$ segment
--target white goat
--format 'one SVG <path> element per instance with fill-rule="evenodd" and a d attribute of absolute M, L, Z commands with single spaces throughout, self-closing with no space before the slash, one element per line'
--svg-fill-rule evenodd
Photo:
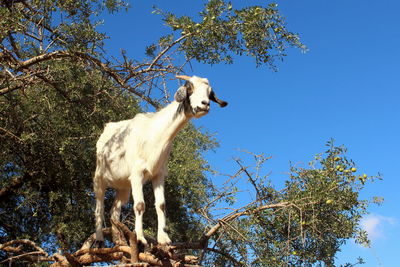
<path fill-rule="evenodd" d="M 116 189 L 116 195 L 111 212 L 111 218 L 118 222 L 120 218 L 121 206 L 128 202 L 131 188 L 134 201 L 135 227 L 138 241 L 147 244 L 143 234 L 142 221 L 145 206 L 142 187 L 146 181 L 151 180 L 153 186 L 158 223 L 157 241 L 161 244 L 170 244 L 171 240 L 165 230 L 166 224 L 164 190 L 164 179 L 167 174 L 166 164 L 171 150 L 172 142 L 180 129 L 193 117 L 199 118 L 207 114 L 210 108 L 210 99 L 224 108 L 228 103 L 217 98 L 210 86 L 207 79 L 194 76 L 190 77 L 182 75 L 176 77 L 187 81 L 185 85 L 181 86 L 174 95 L 174 101 L 161 110 L 155 113 L 137 114 L 133 119 L 110 123 L 106 124 L 105 128 L 97 143 L 97 165 L 94 180 L 94 190 L 96 198 L 96 208 L 95 212 L 96 222 L 96 246 L 101 245 L 104 239 L 102 229 L 104 218 L 104 196 L 106 187 L 110 187 Z"/>

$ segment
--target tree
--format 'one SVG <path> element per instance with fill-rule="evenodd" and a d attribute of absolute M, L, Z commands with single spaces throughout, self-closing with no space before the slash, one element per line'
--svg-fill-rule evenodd
<path fill-rule="evenodd" d="M 238 179 L 247 179 L 254 187 L 255 201 L 218 220 L 218 224 L 210 230 L 212 234 L 221 227 L 223 234 L 219 235 L 214 245 L 217 250 L 224 252 L 216 257 L 211 257 L 209 263 L 217 261 L 224 265 L 228 259 L 220 256 L 226 254 L 235 255 L 239 265 L 258 266 L 310 266 L 323 263 L 327 266 L 335 266 L 335 255 L 346 241 L 351 238 L 355 239 L 357 243 L 368 246 L 369 242 L 365 232 L 359 227 L 359 221 L 363 215 L 367 213 L 367 208 L 370 203 L 380 204 L 382 199 L 378 197 L 368 200 L 359 199 L 359 193 L 366 183 L 380 178 L 380 176 L 370 176 L 358 173 L 355 163 L 350 159 L 346 157 L 346 150 L 343 146 L 339 147 L 335 146 L 333 140 L 327 143 L 328 149 L 323 153 L 317 154 L 307 167 L 292 167 L 289 176 L 283 189 L 276 189 L 267 176 L 262 175 L 262 165 L 269 159 L 262 154 L 251 154 L 254 158 L 255 163 L 254 167 L 244 167 L 240 160 L 236 160 L 240 169 L 232 178 L 230 187 L 226 188 L 224 195 L 228 196 L 236 193 L 235 184 Z"/>
<path fill-rule="evenodd" d="M 111 67 L 101 61 L 104 35 L 95 31 L 95 23 L 90 18 L 90 12 L 101 12 L 104 4 L 109 11 L 114 11 L 125 5 L 118 1 L 1 1 L 2 20 L 1 88 L 1 160 L 0 193 L 2 217 L 0 221 L 1 241 L 22 238 L 27 238 L 40 243 L 56 243 L 62 248 L 77 249 L 93 229 L 93 211 L 92 176 L 95 166 L 95 143 L 106 122 L 131 118 L 141 110 L 138 97 L 156 106 L 155 101 L 127 84 L 119 74 L 116 66 Z M 173 153 L 170 163 L 174 167 L 171 176 L 179 187 L 173 187 L 167 182 L 167 190 L 172 197 L 169 202 L 171 213 L 171 232 L 176 238 L 185 239 L 192 234 L 198 222 L 190 210 L 201 205 L 206 201 L 208 182 L 203 172 L 209 168 L 201 153 L 217 145 L 212 137 L 202 133 L 193 126 L 189 126 L 181 134 L 175 146 L 184 153 Z M 137 70 L 138 74 L 152 72 L 153 79 L 157 72 L 152 66 L 149 71 Z M 155 224 L 148 215 L 147 224 L 151 232 Z M 54 25 L 55 15 L 63 18 L 58 25 Z M 113 191 L 107 193 L 107 199 L 112 199 Z M 136 67 L 143 68 L 149 65 L 139 63 Z M 146 215 L 152 213 L 150 198 L 149 211 Z M 191 158 L 192 162 L 185 161 L 184 158 Z M 190 174 L 190 179 L 181 179 Z M 180 148 L 188 144 L 186 149 Z"/>
<path fill-rule="evenodd" d="M 144 61 L 132 60 L 122 53 L 120 59 L 115 59 L 103 52 L 105 34 L 97 32 L 98 16 L 103 11 L 116 12 L 128 6 L 122 0 L 67 0 L 1 0 L 0 5 L 0 167 L 0 244 L 0 260 L 10 256 L 5 252 L 20 253 L 28 247 L 45 260 L 55 261 L 60 264 L 82 264 L 93 251 L 76 251 L 93 230 L 93 198 L 91 183 L 94 161 L 95 143 L 105 122 L 130 118 L 149 105 L 157 109 L 168 101 L 169 91 L 165 90 L 167 82 L 175 75 L 185 70 L 186 64 L 193 60 L 208 64 L 233 63 L 235 56 L 244 55 L 253 57 L 257 66 L 266 64 L 274 68 L 274 60 L 284 58 L 287 45 L 305 49 L 298 36 L 289 31 L 275 4 L 237 9 L 230 2 L 211 0 L 206 3 L 198 21 L 186 16 L 178 17 L 172 13 L 154 8 L 173 32 L 145 48 L 147 57 Z M 312 168 L 293 168 L 285 189 L 277 190 L 258 172 L 266 158 L 255 154 L 257 172 L 253 173 L 238 160 L 239 172 L 230 177 L 232 185 L 218 190 L 204 173 L 209 169 L 202 153 L 217 146 L 216 140 L 209 134 L 189 125 L 177 138 L 170 162 L 170 176 L 166 184 L 169 197 L 167 211 L 172 238 L 183 242 L 169 247 L 167 252 L 161 249 L 157 250 L 158 258 L 146 261 L 156 264 L 184 261 L 213 266 L 246 265 L 257 266 L 280 265 L 310 265 L 323 262 L 333 266 L 335 254 L 348 238 L 356 237 L 365 242 L 364 233 L 358 228 L 358 222 L 368 203 L 358 199 L 358 194 L 365 182 L 373 177 L 356 176 L 353 171 L 354 163 L 344 157 L 344 149 L 330 144 L 325 156 L 317 157 Z M 232 203 L 236 190 L 233 182 L 240 177 L 253 183 L 257 200 L 221 218 L 216 218 L 212 209 L 219 202 Z M 129 252 L 129 246 L 104 250 L 108 260 L 122 260 L 121 251 L 145 261 L 146 255 Z M 150 236 L 156 230 L 150 196 L 144 224 Z M 128 236 L 126 243 L 135 246 L 129 239 L 134 235 L 123 225 L 118 228 Z M 60 248 L 64 255 L 55 254 L 49 257 L 33 241 L 53 253 Z M 13 261 L 39 260 L 30 255 L 16 257 Z M 176 256 L 189 250 L 198 257 Z M 130 227 L 131 218 L 129 214 L 123 221 Z M 109 191 L 106 198 L 111 200 L 113 192 Z M 106 200 L 106 211 L 112 203 Z M 183 58 L 185 64 L 176 63 Z M 93 261 L 106 260 L 100 257 Z"/>

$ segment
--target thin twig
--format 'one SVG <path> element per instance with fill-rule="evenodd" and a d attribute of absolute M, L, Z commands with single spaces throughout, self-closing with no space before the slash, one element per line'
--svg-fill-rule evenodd
<path fill-rule="evenodd" d="M 252 177 L 247 170 L 247 167 L 244 167 L 241 163 L 239 159 L 235 159 L 236 163 L 241 167 L 241 170 L 243 170 L 256 191 L 256 200 L 259 201 L 261 197 L 261 194 L 257 186 L 256 182 Z"/>
<path fill-rule="evenodd" d="M 213 248 L 206 248 L 206 250 L 216 253 L 217 253 L 228 259 L 230 261 L 236 266 L 243 266 L 243 264 L 242 264 L 234 258 L 227 253 L 223 251 Z"/>
<path fill-rule="evenodd" d="M 150 70 L 164 54 L 176 44 L 180 42 L 182 40 L 186 38 L 192 34 L 190 33 L 189 33 L 182 36 L 170 44 L 162 51 L 161 51 L 149 66 L 147 69 L 148 70 Z"/>

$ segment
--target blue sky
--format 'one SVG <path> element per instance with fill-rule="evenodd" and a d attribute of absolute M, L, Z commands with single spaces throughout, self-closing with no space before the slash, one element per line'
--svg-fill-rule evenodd
<path fill-rule="evenodd" d="M 400 2 L 395 0 L 372 1 L 368 0 L 338 0 L 334 1 L 314 0 L 299 0 L 295 1 L 276 1 L 291 31 L 299 33 L 303 42 L 310 50 L 305 54 L 291 48 L 283 62 L 277 62 L 279 71 L 274 72 L 267 67 L 256 68 L 252 58 L 237 58 L 232 65 L 205 65 L 194 63 L 192 74 L 208 78 L 219 97 L 228 101 L 230 106 L 222 110 L 215 106 L 209 115 L 194 123 L 216 134 L 221 146 L 215 151 L 206 155 L 212 167 L 222 172 L 232 172 L 237 169 L 231 158 L 242 155 L 236 149 L 242 149 L 273 156 L 267 163 L 265 172 L 270 172 L 272 181 L 278 184 L 288 177 L 289 163 L 306 163 L 317 153 L 323 152 L 325 143 L 331 138 L 335 138 L 337 144 L 344 144 L 348 149 L 348 154 L 356 163 L 359 170 L 371 175 L 382 173 L 384 180 L 368 185 L 362 194 L 363 199 L 381 195 L 386 200 L 382 206 L 371 206 L 369 215 L 362 222 L 363 227 L 370 232 L 372 248 L 363 248 L 350 241 L 337 256 L 337 263 L 352 262 L 360 255 L 368 262 L 364 266 L 397 266 L 398 240 L 400 236 L 400 159 L 399 152 L 400 122 L 400 53 L 398 48 L 400 43 Z M 101 28 L 111 37 L 106 46 L 111 54 L 118 55 L 120 49 L 125 49 L 131 58 L 143 59 L 145 46 L 157 40 L 159 36 L 167 30 L 157 15 L 151 14 L 153 4 L 178 14 L 196 15 L 205 1 L 142 1 L 131 1 L 131 8 L 128 13 L 122 12 L 112 16 L 104 15 L 105 25 Z M 242 5 L 264 4 L 268 1 L 243 1 L 232 1 Z M 217 184 L 221 182 L 222 177 L 212 177 Z M 250 201 L 244 196 L 238 200 L 245 202 Z"/>

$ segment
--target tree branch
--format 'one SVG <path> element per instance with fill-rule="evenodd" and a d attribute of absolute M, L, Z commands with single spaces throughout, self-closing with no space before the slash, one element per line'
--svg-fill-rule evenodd
<path fill-rule="evenodd" d="M 243 264 L 242 264 L 234 258 L 228 254 L 220 250 L 213 248 L 206 248 L 207 251 L 210 251 L 221 255 L 226 258 L 230 261 L 236 266 L 243 266 Z"/>
<path fill-rule="evenodd" d="M 288 202 L 280 202 L 282 203 L 269 204 L 253 209 L 251 208 L 247 208 L 246 210 L 228 215 L 223 218 L 217 221 L 220 221 L 212 227 L 211 228 L 203 237 L 204 240 L 208 240 L 211 236 L 215 234 L 222 225 L 238 218 L 242 216 L 253 214 L 267 209 L 276 208 L 280 208 L 289 206 L 292 203 Z"/>
<path fill-rule="evenodd" d="M 130 230 L 127 226 L 122 223 L 118 221 L 115 221 L 111 219 L 111 222 L 113 226 L 115 226 L 120 229 L 123 233 L 124 234 L 129 237 L 129 245 L 131 249 L 130 253 L 131 257 L 131 262 L 133 263 L 138 262 L 138 252 L 139 254 L 137 243 L 137 237 L 135 232 L 130 231 Z"/>
<path fill-rule="evenodd" d="M 55 51 L 47 53 L 37 56 L 36 56 L 25 61 L 21 62 L 18 63 L 18 69 L 17 67 L 16 71 L 21 71 L 22 69 L 26 69 L 32 66 L 33 65 L 38 64 L 44 61 L 51 60 L 68 57 L 72 57 L 73 55 L 69 53 L 62 51 Z"/>
<path fill-rule="evenodd" d="M 49 60 L 53 60 L 65 58 L 78 58 L 86 60 L 99 67 L 112 78 L 122 87 L 126 89 L 151 105 L 156 108 L 159 108 L 159 104 L 154 101 L 150 98 L 142 93 L 136 90 L 131 90 L 131 86 L 129 86 L 125 80 L 119 75 L 117 70 L 110 67 L 104 63 L 100 60 L 94 57 L 82 52 L 75 52 L 71 53 L 63 51 L 54 51 L 34 57 L 22 62 L 16 60 L 17 66 L 16 71 L 19 71 L 28 69 L 35 65 Z M 0 96 L 10 92 L 18 89 L 23 86 L 19 86 L 14 88 L 5 88 L 0 91 Z"/>
<path fill-rule="evenodd" d="M 35 252 L 30 252 L 15 256 L 10 257 L 1 262 L 0 263 L 0 264 L 4 263 L 8 261 L 13 261 L 11 260 L 22 258 L 33 255 L 42 254 L 44 253 L 40 251 L 33 251 Z"/>
<path fill-rule="evenodd" d="M 25 182 L 27 180 L 32 178 L 32 175 L 28 173 L 24 173 L 24 174 L 25 175 L 13 178 L 12 178 L 11 182 L 6 186 L 0 189 L 0 202 L 5 200 L 11 196 L 14 192 L 16 190 L 20 188 Z M 0 248 L 1 250 L 1 246 L 0 244 Z"/>
<path fill-rule="evenodd" d="M 17 244 L 23 244 L 28 245 L 32 247 L 38 251 L 46 256 L 48 256 L 48 255 L 41 247 L 37 246 L 34 242 L 27 239 L 17 239 L 19 240 L 15 240 L 7 242 L 3 244 L 0 244 L 0 250 L 4 249 L 3 248 L 11 246 Z"/>
<path fill-rule="evenodd" d="M 182 36 L 170 44 L 162 51 L 161 51 L 149 66 L 147 69 L 148 70 L 150 70 L 164 54 L 176 44 L 183 40 L 189 36 L 193 34 L 189 33 Z"/>
<path fill-rule="evenodd" d="M 260 192 L 257 186 L 255 181 L 244 166 L 241 163 L 239 159 L 235 159 L 236 163 L 240 166 L 241 170 L 244 171 L 248 178 L 251 183 L 256 191 L 256 200 L 259 201 L 261 196 Z"/>
<path fill-rule="evenodd" d="M 23 85 L 13 85 L 15 86 L 11 86 L 0 89 L 0 96 L 22 88 L 23 87 L 25 86 Z"/>

